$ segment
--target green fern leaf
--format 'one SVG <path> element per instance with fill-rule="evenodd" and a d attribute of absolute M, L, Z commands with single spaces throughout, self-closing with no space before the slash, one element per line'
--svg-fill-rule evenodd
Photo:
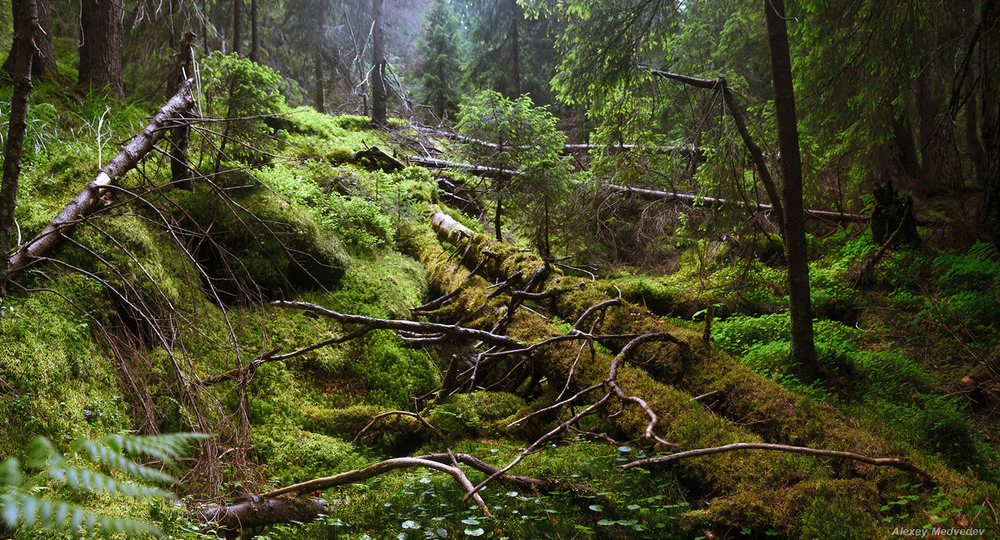
<path fill-rule="evenodd" d="M 172 476 L 155 469 L 139 465 L 127 458 L 108 446 L 90 441 L 83 441 L 76 446 L 76 450 L 86 455 L 92 460 L 113 469 L 116 469 L 132 477 L 141 479 L 148 482 L 168 484 L 174 484 L 178 481 Z"/>
<path fill-rule="evenodd" d="M 117 480 L 102 473 L 78 467 L 67 466 L 60 468 L 50 469 L 50 477 L 58 481 L 63 481 L 70 487 L 76 490 L 100 493 L 120 494 L 127 497 L 138 498 L 173 498 L 174 494 L 154 486 L 146 486 L 130 482 Z"/>
<path fill-rule="evenodd" d="M 209 435 L 194 433 L 178 433 L 152 436 L 110 435 L 102 439 L 105 444 L 120 453 L 134 456 L 143 455 L 169 462 L 183 454 L 192 443 L 209 437 Z"/>

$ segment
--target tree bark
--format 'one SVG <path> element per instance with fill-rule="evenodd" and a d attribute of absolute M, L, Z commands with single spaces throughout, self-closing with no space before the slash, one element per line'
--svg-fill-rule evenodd
<path fill-rule="evenodd" d="M 808 380 L 816 380 L 819 375 L 813 338 L 812 315 L 809 282 L 808 257 L 803 208 L 801 161 L 800 156 L 791 66 L 783 0 L 763 0 L 768 32 L 783 181 L 781 198 L 784 205 L 784 241 L 789 285 L 792 355 L 800 374 Z"/>
<path fill-rule="evenodd" d="M 373 15 L 374 19 L 373 38 L 373 43 L 372 94 L 372 123 L 381 129 L 387 127 L 387 94 L 385 73 L 386 67 L 384 33 L 383 0 L 373 0 Z"/>
<path fill-rule="evenodd" d="M 244 7 L 243 0 L 233 0 L 233 23 L 232 52 L 240 56 L 242 50 Z"/>
<path fill-rule="evenodd" d="M 258 0 L 251 0 L 251 46 L 248 58 L 254 62 L 258 62 L 260 55 L 260 43 L 259 20 L 259 11 Z"/>
<path fill-rule="evenodd" d="M 520 34 L 520 8 L 513 0 L 511 0 L 512 8 L 515 14 L 512 18 L 512 29 L 509 38 L 511 40 L 512 52 L 512 58 L 513 82 L 514 96 L 510 96 L 515 99 L 520 96 L 522 92 L 521 83 L 521 57 Z"/>
<path fill-rule="evenodd" d="M 254 497 L 249 500 L 227 506 L 208 509 L 199 512 L 199 517 L 218 526 L 220 535 L 225 538 L 239 538 L 241 530 L 249 530 L 271 524 L 294 522 L 308 523 L 329 510 L 328 505 L 321 500 L 290 496 L 283 497 Z"/>
<path fill-rule="evenodd" d="M 85 90 L 100 92 L 114 98 L 122 98 L 124 94 L 123 81 L 123 55 L 124 33 L 122 22 L 122 6 L 119 0 L 82 0 L 81 24 L 82 30 L 82 42 L 79 53 L 79 84 Z"/>
<path fill-rule="evenodd" d="M 55 74 L 57 70 L 55 60 L 55 54 L 51 28 L 51 8 L 49 0 L 35 0 L 37 20 L 34 27 L 34 39 L 35 53 L 33 58 L 31 75 L 34 80 L 39 80 Z M 13 78 L 15 77 L 15 60 L 17 56 L 18 38 L 12 40 L 10 52 L 2 67 L 3 71 Z M 22 12 L 25 0 L 12 0 L 13 32 L 14 37 L 18 35 L 21 22 L 18 13 Z"/>
<path fill-rule="evenodd" d="M 140 159 L 149 153 L 155 144 L 161 140 L 169 130 L 170 122 L 179 118 L 194 105 L 194 98 L 191 91 L 192 80 L 188 80 L 178 91 L 154 116 L 146 128 L 122 149 L 120 153 L 98 172 L 97 177 L 72 201 L 34 238 L 11 255 L 8 261 L 8 278 L 11 278 L 28 266 L 32 260 L 42 256 L 59 243 L 61 238 L 79 222 L 78 217 L 90 214 L 97 206 L 101 196 L 114 181 L 136 166 Z"/>
<path fill-rule="evenodd" d="M 191 190 L 193 186 L 191 179 L 191 171 L 188 164 L 188 150 L 190 134 L 190 126 L 186 121 L 172 129 L 170 154 L 171 166 L 171 179 L 175 186 Z M 181 38 L 178 47 L 174 70 L 168 88 L 168 99 L 176 93 L 193 73 L 194 66 L 193 49 L 196 35 L 189 29 Z M 183 117 L 188 118 L 190 114 L 183 112 Z"/>
<path fill-rule="evenodd" d="M 980 215 L 980 229 L 1000 251 L 1000 3 L 985 1 L 982 5 L 982 14 L 983 36 L 980 54 L 982 85 L 982 134 L 985 163 L 983 178 L 984 195 Z"/>
<path fill-rule="evenodd" d="M 325 111 L 325 96 L 324 81 L 325 77 L 324 73 L 323 56 L 321 48 L 318 45 L 314 53 L 314 76 L 315 80 L 314 84 L 313 93 L 314 108 L 321 113 Z"/>
<path fill-rule="evenodd" d="M 4 158 L 2 178 L 0 185 L 0 296 L 5 295 L 7 281 L 12 274 L 8 262 L 7 255 L 15 246 L 15 214 L 22 153 L 27 123 L 27 108 L 32 86 L 31 77 L 34 55 L 34 30 L 37 24 L 37 11 L 35 0 L 20 0 L 17 4 L 18 10 L 13 15 L 19 22 L 18 32 L 14 37 L 18 54 L 14 61 L 14 88 L 11 100 L 11 110 L 8 127 L 7 140 L 4 150 Z"/>

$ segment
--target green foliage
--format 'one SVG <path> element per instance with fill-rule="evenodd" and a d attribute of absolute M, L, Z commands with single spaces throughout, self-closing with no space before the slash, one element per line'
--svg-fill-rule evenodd
<path fill-rule="evenodd" d="M 227 153 L 239 160 L 246 160 L 256 163 L 262 160 L 259 150 L 271 150 L 276 146 L 260 135 L 268 131 L 262 115 L 277 114 L 284 106 L 284 99 L 279 90 L 282 80 L 279 74 L 268 67 L 242 58 L 235 54 L 224 55 L 217 50 L 202 61 L 206 113 L 227 120 L 223 130 L 224 136 L 232 139 L 232 144 L 227 146 Z"/>
<path fill-rule="evenodd" d="M 184 454 L 190 444 L 207 436 L 197 434 L 170 434 L 148 437 L 113 435 L 98 441 L 77 440 L 70 447 L 75 456 L 89 458 L 90 464 L 77 465 L 75 458 L 61 454 L 47 438 L 40 437 L 32 441 L 27 468 L 44 471 L 49 479 L 74 491 L 94 495 L 108 494 L 142 500 L 169 498 L 173 494 L 149 483 L 172 484 L 178 482 L 172 476 L 134 462 L 139 457 L 151 457 L 169 465 L 174 459 Z M 8 528 L 24 527 L 64 533 L 74 537 L 97 534 L 104 536 L 122 533 L 132 536 L 161 536 L 159 529 L 146 521 L 103 515 L 83 505 L 36 494 L 37 490 L 25 476 L 19 460 L 11 458 L 0 464 L 0 515 Z M 109 473 L 124 475 L 130 479 L 121 480 L 96 468 L 100 466 Z"/>
<path fill-rule="evenodd" d="M 345 114 L 334 117 L 334 120 L 337 125 L 343 129 L 349 131 L 368 131 L 371 127 L 371 121 L 370 117 L 365 116 Z"/>
<path fill-rule="evenodd" d="M 334 229 L 340 238 L 356 249 L 368 252 L 393 245 L 395 230 L 389 217 L 382 213 L 379 207 L 364 198 L 356 197 L 346 198 L 334 195 L 331 199 L 333 210 L 338 218 L 334 224 Z"/>
<path fill-rule="evenodd" d="M 420 350 L 408 348 L 390 331 L 379 330 L 370 333 L 368 340 L 352 342 L 350 349 L 355 362 L 352 367 L 368 388 L 371 401 L 389 407 L 406 409 L 412 406 L 412 396 L 425 394 L 439 384 L 439 375 L 432 358 Z"/>
<path fill-rule="evenodd" d="M 501 169 L 519 171 L 516 175 L 498 175 L 493 179 L 489 195 L 496 202 L 495 221 L 496 234 L 500 234 L 501 207 L 504 201 L 513 201 L 515 208 L 523 209 L 513 213 L 526 223 L 532 234 L 532 244 L 545 256 L 549 255 L 549 229 L 552 211 L 561 198 L 566 187 L 569 169 L 567 160 L 559 155 L 566 136 L 556 129 L 556 119 L 545 107 L 535 108 L 530 97 L 523 95 L 512 101 L 494 91 L 481 91 L 463 106 L 458 129 L 464 135 L 476 141 L 485 141 L 493 146 L 487 146 L 473 141 L 463 145 L 463 153 L 475 163 Z"/>
<path fill-rule="evenodd" d="M 500 392 L 474 392 L 465 394 L 458 394 L 449 397 L 430 411 L 428 418 L 432 425 L 440 429 L 449 437 L 460 437 L 494 436 L 504 431 L 510 417 L 526 406 L 525 401 L 516 395 Z"/>
<path fill-rule="evenodd" d="M 424 31 L 419 47 L 419 64 L 418 69 L 422 74 L 421 81 L 426 101 L 438 118 L 444 118 L 446 114 L 453 115 L 456 111 L 460 95 L 458 83 L 461 79 L 461 47 L 458 15 L 450 3 L 443 0 L 435 0 L 425 15 Z"/>
<path fill-rule="evenodd" d="M 1000 260 L 992 246 L 984 243 L 978 243 L 964 253 L 958 254 L 945 253 L 939 256 L 933 261 L 934 269 L 940 274 L 937 283 L 938 292 L 941 296 L 940 308 L 945 316 L 971 327 L 976 334 L 992 333 L 996 335 L 995 321 L 1000 320 Z"/>
<path fill-rule="evenodd" d="M 177 193 L 176 198 L 184 212 L 184 219 L 191 220 L 201 228 L 213 230 L 216 245 L 205 245 L 201 254 L 209 275 L 225 278 L 219 284 L 220 290 L 229 298 L 261 294 L 267 297 L 296 288 L 328 287 L 341 277 L 350 260 L 337 238 L 313 218 L 307 208 L 283 201 L 272 193 L 264 190 L 255 190 L 238 199 L 238 203 L 213 196 L 189 192 Z M 305 201 L 309 197 L 300 191 L 296 193 Z"/>
<path fill-rule="evenodd" d="M 254 440 L 262 461 L 268 464 L 271 481 L 278 485 L 286 485 L 362 467 L 367 463 L 356 453 L 351 444 L 340 439 L 312 432 L 278 427 L 280 428 L 259 430 L 254 435 Z"/>

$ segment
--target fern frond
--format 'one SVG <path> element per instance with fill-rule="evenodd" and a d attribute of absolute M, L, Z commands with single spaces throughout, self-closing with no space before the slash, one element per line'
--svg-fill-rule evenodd
<path fill-rule="evenodd" d="M 177 484 L 177 479 L 170 475 L 149 467 L 142 466 L 125 457 L 113 448 L 109 446 L 91 441 L 82 441 L 74 445 L 76 450 L 86 455 L 92 460 L 113 469 L 118 470 L 132 477 L 141 479 L 145 481 L 166 484 Z"/>
<path fill-rule="evenodd" d="M 105 444 L 120 453 L 133 456 L 143 455 L 169 462 L 185 453 L 188 448 L 196 441 L 209 438 L 210 435 L 195 433 L 177 433 L 152 436 L 114 435 L 105 436 L 102 440 Z"/>
<path fill-rule="evenodd" d="M 40 527 L 46 530 L 64 532 L 77 536 L 82 533 L 109 536 L 120 533 L 132 538 L 145 535 L 154 536 L 161 536 L 161 532 L 157 527 L 141 521 L 107 516 L 93 512 L 81 506 L 68 502 L 36 497 L 18 492 L 14 492 L 0 497 L 0 512 L 7 527 L 12 529 L 21 524 L 27 527 Z"/>
<path fill-rule="evenodd" d="M 15 458 L 9 458 L 0 463 L 0 489 L 10 486 L 16 486 L 20 484 L 22 480 L 22 474 L 20 464 Z"/>
<path fill-rule="evenodd" d="M 74 490 L 101 493 L 119 494 L 134 498 L 170 498 L 174 495 L 158 487 L 140 485 L 132 482 L 120 481 L 102 473 L 85 468 L 63 464 L 59 466 L 49 468 L 49 474 L 52 479 L 64 483 Z"/>

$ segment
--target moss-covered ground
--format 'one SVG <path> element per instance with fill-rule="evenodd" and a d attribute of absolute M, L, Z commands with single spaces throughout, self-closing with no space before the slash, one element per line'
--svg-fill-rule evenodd
<path fill-rule="evenodd" d="M 502 467 L 544 431 L 554 417 L 511 428 L 510 421 L 556 399 L 579 345 L 566 343 L 529 358 L 537 376 L 505 392 L 478 391 L 413 401 L 438 387 L 460 347 L 407 343 L 387 329 L 261 366 L 248 376 L 202 386 L 197 381 L 238 368 L 276 349 L 289 352 L 351 331 L 333 321 L 268 304 L 277 299 L 307 301 L 339 311 L 381 318 L 411 318 L 410 309 L 462 285 L 463 293 L 433 318 L 488 328 L 506 305 L 503 297 L 488 298 L 492 282 L 519 269 L 528 277 L 543 264 L 532 253 L 476 235 L 470 242 L 437 238 L 429 226 L 427 205 L 440 203 L 431 172 L 415 166 L 391 173 L 358 167 L 352 153 L 386 141 L 361 117 L 332 117 L 306 110 L 285 115 L 271 148 L 288 158 L 265 163 L 215 162 L 211 144 L 194 144 L 192 161 L 204 175 L 190 191 L 168 185 L 169 163 L 154 157 L 128 176 L 103 210 L 83 221 L 56 252 L 24 273 L 0 303 L 0 455 L 24 458 L 30 440 L 42 434 L 60 446 L 75 438 L 126 432 L 212 431 L 217 454 L 195 453 L 181 491 L 189 505 L 212 504 L 300 481 L 355 469 L 384 458 L 454 450 Z M 822 381 L 798 381 L 789 362 L 785 286 L 781 266 L 690 234 L 678 249 L 677 272 L 653 276 L 631 268 L 594 277 L 555 271 L 546 286 L 562 291 L 555 299 L 531 304 L 548 322 L 529 312 L 514 317 L 509 332 L 528 342 L 564 331 L 584 309 L 618 294 L 628 303 L 607 311 L 598 330 L 604 333 L 670 331 L 692 347 L 660 346 L 650 364 L 624 367 L 619 382 L 661 412 L 661 434 L 684 449 L 735 442 L 778 442 L 910 459 L 934 475 L 936 484 L 896 470 L 788 454 L 734 453 L 694 459 L 674 467 L 620 470 L 621 464 L 666 450 L 641 439 L 646 418 L 634 408 L 612 405 L 521 463 L 514 473 L 587 487 L 545 493 L 495 482 L 482 491 L 493 517 L 466 500 L 452 477 L 422 469 L 405 470 L 324 493 L 334 510 L 313 524 L 281 524 L 259 532 L 261 538 L 661 538 L 694 537 L 885 538 L 896 527 L 975 527 L 1000 532 L 993 506 L 998 483 L 992 388 L 971 389 L 959 382 L 988 359 L 999 337 L 1000 259 L 985 244 L 966 250 L 891 251 L 864 283 L 851 280 L 872 243 L 861 229 L 845 228 L 813 241 L 812 283 Z M 145 111 L 137 105 L 105 115 L 108 105 L 93 96 L 70 108 L 60 90 L 42 85 L 34 96 L 17 216 L 23 239 L 39 231 L 90 179 L 120 141 L 140 129 Z M 199 528 L 173 503 L 127 504 L 109 497 L 86 500 L 40 477 L 38 491 L 78 500 L 106 512 L 151 519 L 176 538 L 197 538 Z M 621 342 L 606 342 L 575 372 L 577 386 L 600 381 Z M 367 426 L 377 414 L 416 407 L 440 434 L 408 416 L 391 416 Z M 710 345 L 700 339 L 711 306 Z M 14 538 L 47 537 L 23 527 Z M 449 212 L 478 231 L 475 221 Z"/>

